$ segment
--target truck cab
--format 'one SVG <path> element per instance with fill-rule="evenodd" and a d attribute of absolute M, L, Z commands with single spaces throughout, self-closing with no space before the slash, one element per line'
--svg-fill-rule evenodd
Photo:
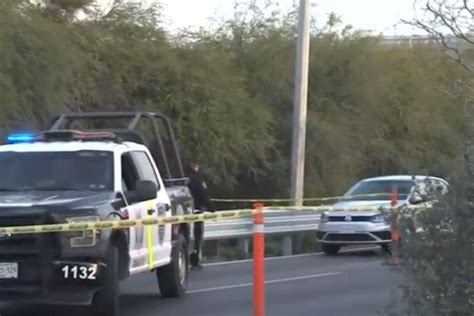
<path fill-rule="evenodd" d="M 145 112 L 125 112 L 121 113 L 89 113 L 65 114 L 55 119 L 51 129 L 40 133 L 10 135 L 7 144 L 0 147 L 0 226 L 19 226 L 167 217 L 179 214 L 190 214 L 194 209 L 169 121 L 164 115 Z M 0 236 L 0 301 L 62 305 L 89 305 L 93 315 L 119 315 L 119 282 L 134 274 L 149 272 L 156 274 L 161 295 L 167 297 L 178 297 L 184 294 L 187 286 L 189 254 L 193 240 L 191 224 L 168 224 L 160 226 L 132 227 L 127 229 Z M 168 138 L 175 155 L 171 164 L 157 122 L 163 119 Z M 118 128 L 103 127 L 104 122 L 122 120 Z M 151 129 L 143 131 L 137 127 L 145 119 L 150 123 Z M 77 120 L 84 121 L 78 126 L 70 126 Z M 123 128 L 123 120 L 131 121 L 127 127 Z M 172 173 L 172 165 L 177 167 L 177 175 Z M 150 134 L 153 138 L 151 143 L 147 138 Z M 92 127 L 99 121 L 99 128 Z"/>

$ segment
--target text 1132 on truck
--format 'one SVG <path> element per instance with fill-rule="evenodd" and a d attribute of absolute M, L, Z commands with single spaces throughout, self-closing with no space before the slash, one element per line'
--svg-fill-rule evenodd
<path fill-rule="evenodd" d="M 112 113 L 80 113 L 64 114 L 56 118 L 49 130 L 35 134 L 10 134 L 7 144 L 0 146 L 0 226 L 18 226 L 167 217 L 194 213 L 194 207 L 187 184 L 173 130 L 167 117 L 161 114 L 144 112 L 116 112 Z M 0 302 L 56 305 L 87 305 L 93 315 L 110 316 L 119 315 L 119 282 L 134 274 L 152 271 L 156 276 L 159 289 L 163 297 L 179 297 L 186 291 L 188 276 L 188 260 L 193 241 L 192 224 L 168 224 L 161 226 L 134 227 L 120 230 L 92 230 L 88 231 L 0 236 Z"/>

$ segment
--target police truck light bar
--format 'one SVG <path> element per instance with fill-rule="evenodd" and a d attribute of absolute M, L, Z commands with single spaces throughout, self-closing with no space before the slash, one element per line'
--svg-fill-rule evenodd
<path fill-rule="evenodd" d="M 12 134 L 7 137 L 7 140 L 9 144 L 22 143 L 28 143 L 33 142 L 38 139 L 38 135 L 34 134 Z"/>
<path fill-rule="evenodd" d="M 74 130 L 57 130 L 53 131 L 47 131 L 37 134 L 13 134 L 8 136 L 7 139 L 9 144 L 24 143 L 30 143 L 42 141 L 44 142 L 53 141 L 118 141 L 117 137 L 114 133 L 108 132 L 85 132 Z"/>

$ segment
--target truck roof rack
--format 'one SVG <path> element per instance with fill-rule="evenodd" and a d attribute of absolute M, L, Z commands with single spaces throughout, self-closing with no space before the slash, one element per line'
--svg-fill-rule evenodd
<path fill-rule="evenodd" d="M 128 111 L 124 112 L 100 112 L 66 113 L 54 118 L 52 125 L 49 131 L 57 131 L 74 129 L 75 130 L 94 132 L 108 132 L 116 136 L 123 141 L 130 141 L 142 144 L 149 147 L 164 179 L 165 183 L 187 182 L 182 163 L 175 135 L 170 119 L 165 115 L 161 113 L 141 111 Z M 101 122 L 121 121 L 125 120 L 126 126 L 99 127 Z M 143 122 L 148 123 L 148 132 L 152 134 L 152 140 L 146 138 L 144 133 L 140 131 L 140 124 Z M 92 125 L 92 127 L 82 128 L 71 127 L 74 122 L 82 121 Z"/>
<path fill-rule="evenodd" d="M 77 130 L 48 130 L 40 134 L 44 142 L 45 141 L 105 141 L 109 141 L 120 142 L 120 139 L 114 133 L 101 131 L 94 132 L 90 131 L 85 132 Z"/>

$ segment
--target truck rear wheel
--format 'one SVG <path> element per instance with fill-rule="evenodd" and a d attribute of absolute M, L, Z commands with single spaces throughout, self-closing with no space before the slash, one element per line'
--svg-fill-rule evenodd
<path fill-rule="evenodd" d="M 103 281 L 103 288 L 95 294 L 92 305 L 92 314 L 95 316 L 119 316 L 119 288 L 118 259 L 118 250 L 116 246 L 111 246 L 108 251 L 106 261 L 105 275 Z"/>
<path fill-rule="evenodd" d="M 171 262 L 167 265 L 156 269 L 156 271 L 159 287 L 162 297 L 180 297 L 185 293 L 187 288 L 189 267 L 188 256 L 185 237 L 180 234 L 177 239 L 176 243 L 172 250 L 171 257 Z"/>

